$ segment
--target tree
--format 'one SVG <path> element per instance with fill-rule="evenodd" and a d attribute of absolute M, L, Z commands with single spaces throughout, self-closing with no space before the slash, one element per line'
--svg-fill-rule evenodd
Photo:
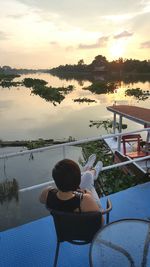
<path fill-rule="evenodd" d="M 95 65 L 100 64 L 104 64 L 108 63 L 108 62 L 105 56 L 99 55 L 97 56 L 96 56 L 92 63 L 93 64 Z"/>
<path fill-rule="evenodd" d="M 85 60 L 81 59 L 78 61 L 78 65 L 84 65 L 84 61 Z"/>

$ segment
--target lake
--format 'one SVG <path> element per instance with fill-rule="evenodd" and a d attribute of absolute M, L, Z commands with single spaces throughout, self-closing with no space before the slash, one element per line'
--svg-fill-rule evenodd
<path fill-rule="evenodd" d="M 79 139 L 96 136 L 106 133 L 102 128 L 98 129 L 94 127 L 89 128 L 90 120 L 104 120 L 112 118 L 112 114 L 107 111 L 106 107 L 111 105 L 116 102 L 122 104 L 136 105 L 142 107 L 150 108 L 150 99 L 143 101 L 138 101 L 133 97 L 125 97 L 125 90 L 129 88 L 140 88 L 146 91 L 150 91 L 150 82 L 127 83 L 119 82 L 117 88 L 114 93 L 108 94 L 93 94 L 89 91 L 82 88 L 90 85 L 90 81 L 80 81 L 74 80 L 66 81 L 45 73 L 22 75 L 19 80 L 29 77 L 34 78 L 43 79 L 47 81 L 49 85 L 54 87 L 74 85 L 75 89 L 70 93 L 66 95 L 63 101 L 55 106 L 52 103 L 45 100 L 38 95 L 31 95 L 31 89 L 22 86 L 7 88 L 0 88 L 0 120 L 1 124 L 0 139 L 5 140 L 30 140 L 42 138 L 47 139 L 61 140 L 66 139 L 70 136 Z M 22 188 L 46 182 L 52 179 L 51 175 L 51 171 L 55 163 L 63 157 L 63 149 L 54 149 L 43 153 L 34 154 L 32 159 L 31 155 L 27 155 L 4 160 L 0 160 L 0 181 L 16 179 L 20 188 Z M 4 230 L 8 228 L 14 227 L 39 218 L 49 214 L 39 202 L 39 196 L 41 189 L 36 190 L 20 193 L 18 201 L 14 199 L 9 202 L 5 201 L 0 204 L 0 211 L 1 217 L 0 226 L 0 230 Z M 79 158 L 82 158 L 82 149 L 79 147 L 67 147 L 66 152 L 66 157 L 71 158 L 78 162 Z M 22 147 L 14 148 L 0 148 L 0 154 L 5 154 L 26 149 Z M 128 130 L 135 130 L 143 127 L 143 126 L 124 120 L 128 125 Z M 97 101 L 90 103 L 79 103 L 72 100 L 83 97 Z"/>

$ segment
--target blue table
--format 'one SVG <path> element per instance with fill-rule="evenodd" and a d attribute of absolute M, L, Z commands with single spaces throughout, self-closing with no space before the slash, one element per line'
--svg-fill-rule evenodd
<path fill-rule="evenodd" d="M 90 251 L 90 267 L 126 267 L 130 266 L 135 267 L 150 267 L 150 222 L 145 220 L 137 219 L 123 219 L 125 220 L 120 220 L 109 224 L 100 229 L 94 238 L 91 244 Z"/>

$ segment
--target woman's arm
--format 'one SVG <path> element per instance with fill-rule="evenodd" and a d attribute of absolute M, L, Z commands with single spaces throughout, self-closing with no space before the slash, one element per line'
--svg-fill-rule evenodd
<path fill-rule="evenodd" d="M 83 195 L 83 200 L 81 202 L 81 211 L 84 212 L 96 212 L 100 211 L 100 208 L 93 198 L 91 194 L 89 192 Z M 104 218 L 102 215 L 102 224 L 104 224 Z"/>
<path fill-rule="evenodd" d="M 52 188 L 53 187 L 48 187 L 44 189 L 41 194 L 39 199 L 42 204 L 46 204 L 48 193 Z"/>
<path fill-rule="evenodd" d="M 95 201 L 92 196 L 89 192 L 85 193 L 83 196 L 83 200 L 81 202 L 81 211 L 86 212 L 96 211 L 100 211 L 100 209 L 96 202 Z"/>

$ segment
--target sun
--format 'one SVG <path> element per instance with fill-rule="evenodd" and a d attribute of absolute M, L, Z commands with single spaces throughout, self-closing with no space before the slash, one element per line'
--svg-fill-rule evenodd
<path fill-rule="evenodd" d="M 124 52 L 125 48 L 125 46 L 123 42 L 122 41 L 118 41 L 118 42 L 113 43 L 111 47 L 110 48 L 110 54 L 113 59 L 116 58 L 123 57 Z"/>

